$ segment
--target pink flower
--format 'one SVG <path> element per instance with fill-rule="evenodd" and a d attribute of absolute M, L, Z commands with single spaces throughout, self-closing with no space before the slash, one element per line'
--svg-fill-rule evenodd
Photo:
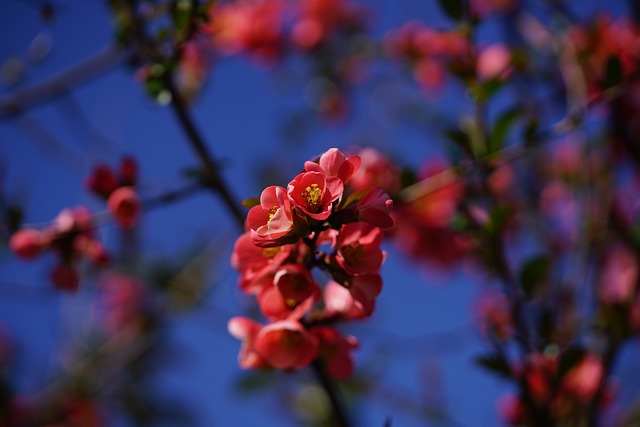
<path fill-rule="evenodd" d="M 351 352 L 359 346 L 357 339 L 352 336 L 341 336 L 335 329 L 325 326 L 319 326 L 312 329 L 311 333 L 318 338 L 320 350 L 320 354 L 325 362 L 328 373 L 334 378 L 340 380 L 348 379 L 352 375 L 354 367 L 353 357 Z"/>
<path fill-rule="evenodd" d="M 385 228 L 389 228 L 393 227 L 394 222 L 391 216 L 393 208 L 393 202 L 387 194 L 380 187 L 371 191 L 366 195 L 357 203 L 358 219 L 361 221 L 377 227 Z"/>
<path fill-rule="evenodd" d="M 24 259 L 32 259 L 38 256 L 47 246 L 45 237 L 41 231 L 33 229 L 22 229 L 14 233 L 11 237 L 9 245 L 12 251 L 18 256 Z"/>
<path fill-rule="evenodd" d="M 362 311 L 367 316 L 371 316 L 375 307 L 375 298 L 380 294 L 382 287 L 382 280 L 379 274 L 364 274 L 366 275 L 352 276 L 347 282 L 349 290 L 358 309 Z"/>
<path fill-rule="evenodd" d="M 511 70 L 510 68 L 511 62 L 511 53 L 503 44 L 493 44 L 481 50 L 478 56 L 476 65 L 478 78 L 482 81 L 495 80 L 493 79 L 502 80 L 507 78 Z"/>
<path fill-rule="evenodd" d="M 298 304 L 311 296 L 317 286 L 313 280 L 309 271 L 301 265 L 293 264 L 289 264 L 282 267 L 276 272 L 273 282 L 276 288 L 283 296 L 287 305 L 294 306 Z"/>
<path fill-rule="evenodd" d="M 514 329 L 513 319 L 511 315 L 509 302 L 505 295 L 500 293 L 492 293 L 483 296 L 476 303 L 475 311 L 479 321 L 481 331 L 484 335 L 489 337 L 494 336 L 498 339 L 505 341 L 512 336 Z"/>
<path fill-rule="evenodd" d="M 327 178 L 323 172 L 304 172 L 295 177 L 288 185 L 287 194 L 292 204 L 310 217 L 316 220 L 325 220 L 331 214 L 333 202 L 342 196 L 343 188 L 343 183 L 337 178 Z"/>
<path fill-rule="evenodd" d="M 362 309 L 362 304 L 356 304 L 353 297 L 348 289 L 334 281 L 330 280 L 325 286 L 324 291 L 324 309 L 325 315 L 329 317 L 340 316 L 346 319 L 359 319 L 367 316 Z"/>
<path fill-rule="evenodd" d="M 361 164 L 361 160 L 359 156 L 351 156 L 347 157 L 336 148 L 331 148 L 322 155 L 317 163 L 310 161 L 305 162 L 305 171 L 310 172 L 322 172 L 327 178 L 336 177 L 340 179 L 345 186 L 356 172 L 357 172 Z"/>
<path fill-rule="evenodd" d="M 633 297 L 638 275 L 638 266 L 635 255 L 630 250 L 622 249 L 617 249 L 610 253 L 605 263 L 603 270 L 603 274 L 600 280 L 599 294 L 602 301 L 607 304 L 621 304 L 629 302 Z"/>
<path fill-rule="evenodd" d="M 383 237 L 381 230 L 368 224 L 360 223 L 347 224 L 343 226 L 338 235 L 336 243 L 337 248 L 335 258 L 339 265 L 350 275 L 356 275 L 374 273 L 378 272 L 384 259 L 384 255 L 380 247 Z"/>
<path fill-rule="evenodd" d="M 351 188 L 356 191 L 364 189 L 381 187 L 387 192 L 396 193 L 400 188 L 400 172 L 398 167 L 390 158 L 374 148 L 369 147 L 358 150 L 358 155 L 361 160 L 361 166 L 358 171 L 354 174 L 350 182 Z"/>
<path fill-rule="evenodd" d="M 54 234 L 59 235 L 73 232 L 88 235 L 92 235 L 93 226 L 93 221 L 91 213 L 85 206 L 77 206 L 76 207 L 63 209 L 56 217 L 53 221 L 50 231 Z"/>
<path fill-rule="evenodd" d="M 51 271 L 51 280 L 55 283 L 56 288 L 64 291 L 75 292 L 79 286 L 79 277 L 75 267 L 70 263 L 62 261 Z"/>
<path fill-rule="evenodd" d="M 229 333 L 236 338 L 241 340 L 242 343 L 238 358 L 239 366 L 245 369 L 254 369 L 266 367 L 269 365 L 262 356 L 256 352 L 254 345 L 256 336 L 263 326 L 256 322 L 246 317 L 234 317 L 228 321 L 227 326 Z"/>
<path fill-rule="evenodd" d="M 260 205 L 254 206 L 249 212 L 247 218 L 248 224 L 252 231 L 252 237 L 254 244 L 263 247 L 270 247 L 279 246 L 287 242 L 287 238 L 294 230 L 294 224 L 291 203 L 287 197 L 287 193 L 284 188 L 276 186 L 271 186 L 262 191 L 260 198 Z"/>
<path fill-rule="evenodd" d="M 562 386 L 565 391 L 571 394 L 583 403 L 587 403 L 593 398 L 599 387 L 604 375 L 604 369 L 599 358 L 592 354 L 588 354 L 562 377 Z"/>
<path fill-rule="evenodd" d="M 113 192 L 109 197 L 107 204 L 108 209 L 118 224 L 124 228 L 131 228 L 136 225 L 142 206 L 139 198 L 135 190 L 131 187 L 120 187 Z"/>
<path fill-rule="evenodd" d="M 254 348 L 268 363 L 277 368 L 284 369 L 297 369 L 307 367 L 317 355 L 318 351 L 318 341 L 316 337 L 312 335 L 298 322 L 294 320 L 282 320 L 263 327 L 255 337 Z"/>
<path fill-rule="evenodd" d="M 299 302 L 285 298 L 281 292 L 274 286 L 270 286 L 263 289 L 257 297 L 259 307 L 262 313 L 269 319 L 273 321 L 287 319 L 298 320 L 308 313 L 311 309 L 315 300 L 319 298 L 319 290 L 317 286 L 312 289 L 312 293 L 305 299 Z"/>
<path fill-rule="evenodd" d="M 247 232 L 240 236 L 236 241 L 231 258 L 231 263 L 233 267 L 241 273 L 239 281 L 239 285 L 243 292 L 254 294 L 259 294 L 266 286 L 271 288 L 275 272 L 284 260 L 288 258 L 292 253 L 293 249 L 293 245 L 285 245 L 273 247 L 260 247 L 255 245 L 253 241 L 252 232 Z"/>
<path fill-rule="evenodd" d="M 107 199 L 112 192 L 118 187 L 118 181 L 116 176 L 109 166 L 102 164 L 97 164 L 94 168 L 90 176 L 88 177 L 86 185 L 93 193 L 105 199 Z"/>

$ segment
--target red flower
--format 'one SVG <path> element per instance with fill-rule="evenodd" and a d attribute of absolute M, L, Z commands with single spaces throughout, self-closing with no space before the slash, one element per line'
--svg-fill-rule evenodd
<path fill-rule="evenodd" d="M 242 344 L 238 358 L 239 365 L 245 369 L 251 369 L 262 368 L 268 366 L 267 362 L 261 355 L 257 353 L 254 347 L 254 341 L 256 336 L 263 326 L 247 317 L 234 317 L 229 320 L 227 327 L 230 334 L 236 338 L 242 340 Z"/>
<path fill-rule="evenodd" d="M 384 259 L 384 255 L 380 247 L 383 237 L 382 233 L 380 229 L 371 225 L 362 223 L 347 224 L 343 226 L 337 238 L 336 244 L 337 248 L 335 256 L 337 262 L 349 275 L 357 275 L 373 273 L 378 273 Z"/>
<path fill-rule="evenodd" d="M 288 242 L 288 238 L 294 232 L 294 224 L 291 203 L 284 188 L 276 186 L 271 186 L 262 191 L 260 198 L 260 204 L 252 208 L 249 212 L 247 218 L 247 222 L 252 231 L 252 238 L 255 245 L 262 247 L 270 247 L 279 246 Z"/>
<path fill-rule="evenodd" d="M 287 369 L 294 368 L 298 369 L 308 366 L 318 353 L 318 341 L 316 337 L 305 330 L 303 326 L 298 322 L 294 320 L 282 320 L 263 327 L 255 336 L 254 347 L 257 352 L 270 364 L 276 368 Z"/>
<path fill-rule="evenodd" d="M 294 207 L 298 208 L 308 216 L 316 220 L 324 220 L 328 218 L 332 211 L 332 203 L 341 197 L 344 188 L 342 181 L 335 177 L 326 177 L 324 173 L 320 172 L 304 172 L 295 177 L 288 185 L 287 193 L 290 200 Z"/>
<path fill-rule="evenodd" d="M 357 339 L 352 336 L 343 336 L 334 329 L 326 326 L 319 326 L 312 329 L 311 333 L 319 339 L 320 353 L 325 362 L 328 373 L 334 378 L 340 380 L 348 379 L 352 375 L 354 367 L 353 357 L 351 351 L 359 346 Z"/>
<path fill-rule="evenodd" d="M 46 240 L 42 232 L 34 229 L 22 229 L 13 234 L 10 240 L 10 249 L 18 256 L 25 259 L 32 259 L 38 256 L 47 245 Z"/>
<path fill-rule="evenodd" d="M 135 190 L 131 187 L 120 187 L 112 193 L 107 202 L 107 206 L 117 223 L 124 228 L 131 228 L 136 225 L 141 209 L 141 202 Z"/>
<path fill-rule="evenodd" d="M 305 171 L 310 172 L 321 172 L 328 178 L 337 177 L 346 185 L 357 171 L 360 167 L 361 163 L 360 157 L 355 155 L 347 157 L 336 148 L 331 148 L 321 155 L 318 161 L 318 163 L 310 161 L 305 162 Z M 332 192 L 338 192 L 332 189 Z"/>

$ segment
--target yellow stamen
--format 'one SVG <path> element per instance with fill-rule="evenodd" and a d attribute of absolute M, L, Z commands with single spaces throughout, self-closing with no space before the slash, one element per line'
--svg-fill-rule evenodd
<path fill-rule="evenodd" d="M 310 186 L 306 187 L 305 191 L 301 193 L 301 195 L 307 203 L 307 207 L 309 211 L 313 212 L 317 212 L 321 210 L 321 202 L 322 190 L 315 183 Z"/>

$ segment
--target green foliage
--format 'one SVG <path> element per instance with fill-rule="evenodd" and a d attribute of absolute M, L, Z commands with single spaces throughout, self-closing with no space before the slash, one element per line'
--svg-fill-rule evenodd
<path fill-rule="evenodd" d="M 535 294 L 536 290 L 547 281 L 550 269 L 550 261 L 545 255 L 537 255 L 526 261 L 520 270 L 519 276 L 522 287 L 527 298 L 532 298 Z"/>
<path fill-rule="evenodd" d="M 504 147 L 507 135 L 522 114 L 522 109 L 519 107 L 514 107 L 503 112 L 496 120 L 491 130 L 488 143 L 489 147 L 489 153 L 495 153 Z"/>
<path fill-rule="evenodd" d="M 251 197 L 242 201 L 241 204 L 244 207 L 250 209 L 258 205 L 260 205 L 260 201 L 259 197 Z"/>

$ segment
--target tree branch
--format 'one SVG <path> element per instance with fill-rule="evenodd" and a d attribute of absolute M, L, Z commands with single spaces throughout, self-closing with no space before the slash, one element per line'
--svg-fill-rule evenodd
<path fill-rule="evenodd" d="M 0 118 L 19 114 L 29 108 L 46 102 L 65 94 L 74 88 L 91 80 L 123 62 L 130 55 L 129 51 L 118 46 L 110 45 L 102 49 L 92 56 L 78 63 L 50 78 L 34 85 L 18 89 L 4 97 L 0 99 Z"/>

